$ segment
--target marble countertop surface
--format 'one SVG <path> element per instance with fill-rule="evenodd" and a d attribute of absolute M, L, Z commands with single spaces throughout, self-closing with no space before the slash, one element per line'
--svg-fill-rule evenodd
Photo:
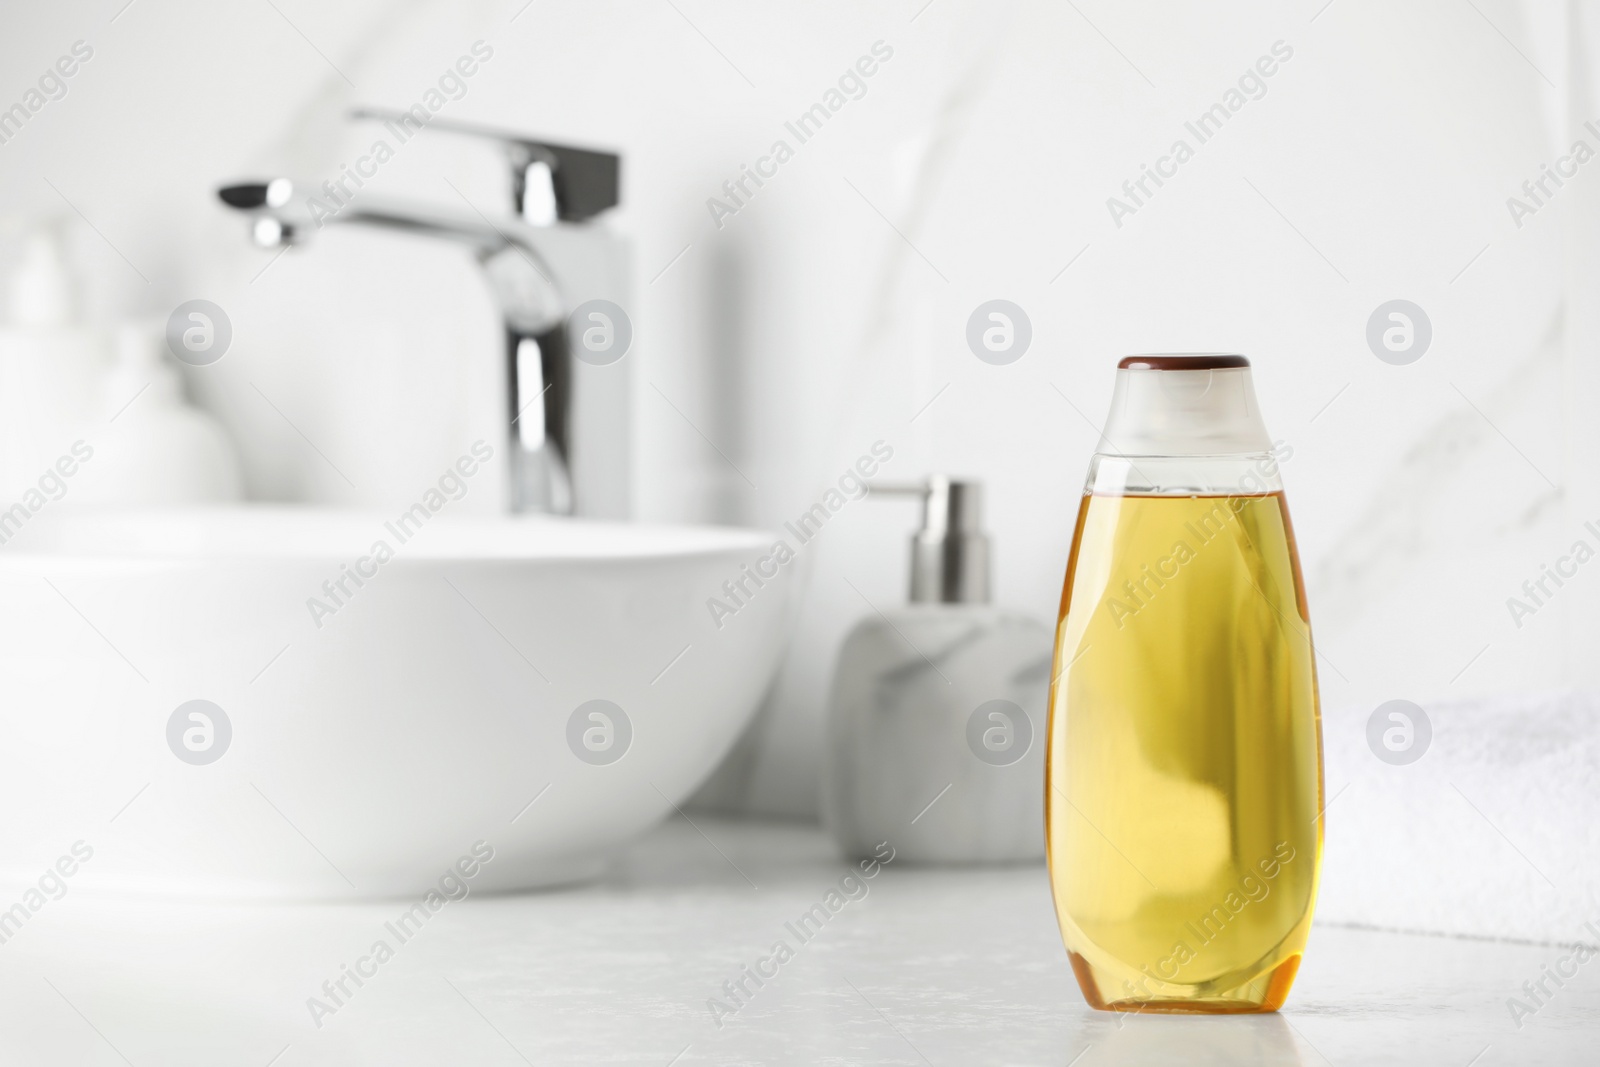
<path fill-rule="evenodd" d="M 603 881 L 570 889 L 511 896 L 476 895 L 444 905 L 400 939 L 393 927 L 409 903 L 254 905 L 111 899 L 73 888 L 0 944 L 0 1063 L 300 1067 L 304 1065 L 519 1064 L 951 1064 L 1344 1064 L 1469 1065 L 1594 1063 L 1600 1051 L 1600 962 L 1587 961 L 1518 1026 L 1506 1003 L 1570 953 L 1557 947 L 1317 927 L 1286 1010 L 1258 1017 L 1123 1016 L 1090 1011 L 1075 987 L 1057 931 L 1043 867 L 948 871 L 888 865 L 803 941 L 789 925 L 837 890 L 846 869 L 815 827 L 675 818 L 635 845 Z M 761 965 L 771 976 L 737 1003 L 724 991 L 783 940 L 793 955 Z M 346 967 L 367 972 L 358 986 Z"/>

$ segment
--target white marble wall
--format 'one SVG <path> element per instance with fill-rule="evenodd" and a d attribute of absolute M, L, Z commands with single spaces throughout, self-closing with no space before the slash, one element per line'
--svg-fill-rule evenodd
<path fill-rule="evenodd" d="M 221 179 L 283 171 L 326 177 L 369 140 L 338 117 L 352 103 L 407 104 L 476 39 L 496 50 L 451 115 L 623 150 L 626 206 L 614 219 L 636 242 L 639 514 L 650 519 L 777 525 L 811 504 L 824 484 L 878 438 L 893 443 L 896 479 L 942 470 L 988 483 L 999 600 L 1047 619 L 1054 615 L 1079 487 L 1119 355 L 1136 351 L 1231 350 L 1251 355 L 1270 429 L 1296 449 L 1284 472 L 1302 546 L 1329 705 L 1478 696 L 1587 681 L 1595 614 L 1588 573 L 1517 629 L 1504 601 L 1598 517 L 1593 458 L 1592 253 L 1562 243 L 1595 178 L 1587 172 L 1518 229 L 1505 200 L 1561 153 L 1568 61 L 1563 7 L 1506 0 L 1390 5 L 1361 0 L 1191 5 L 956 1 L 761 6 L 711 0 L 645 3 L 500 0 L 225 6 L 183 2 L 57 6 L 6 16 L 0 67 L 31 72 L 83 37 L 96 59 L 0 153 L 0 200 L 9 216 L 82 212 L 77 238 L 97 319 L 155 312 L 200 295 L 224 305 L 235 320 L 235 351 L 192 387 L 230 421 L 257 497 L 387 505 L 495 424 L 498 344 L 490 303 L 469 261 L 402 240 L 333 233 L 269 266 L 210 193 Z M 813 548 L 810 591 L 791 654 L 761 719 L 705 803 L 804 816 L 815 812 L 822 709 L 838 638 L 867 609 L 845 578 L 877 605 L 902 598 L 909 504 L 849 506 Z M 1105 204 L 1280 39 L 1294 54 L 1229 124 L 1119 229 Z M 737 213 L 717 226 L 705 204 L 879 40 L 894 50 L 866 86 Z M 493 154 L 444 138 L 408 146 L 375 183 L 390 192 L 450 200 L 446 178 L 486 210 L 504 195 Z M 1021 304 L 1034 324 L 1031 351 L 1007 368 L 979 363 L 962 338 L 972 308 L 997 296 Z M 1363 339 L 1369 313 L 1397 296 L 1420 303 L 1435 327 L 1431 350 L 1411 367 L 1379 363 Z M 267 394 L 350 478 L 347 484 L 260 397 Z"/>

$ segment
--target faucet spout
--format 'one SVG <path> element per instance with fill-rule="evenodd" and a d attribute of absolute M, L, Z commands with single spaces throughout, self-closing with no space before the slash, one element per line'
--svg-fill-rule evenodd
<path fill-rule="evenodd" d="M 285 178 L 223 186 L 217 193 L 225 204 L 252 217 L 251 237 L 264 248 L 301 244 L 327 225 L 355 224 L 450 241 L 473 249 L 498 302 L 507 340 L 506 367 L 511 510 L 563 514 L 575 511 L 570 469 L 571 429 L 571 377 L 564 319 L 570 309 L 539 247 L 539 229 L 515 217 L 499 219 L 407 201 L 364 195 L 327 212 L 296 196 L 297 183 Z"/>

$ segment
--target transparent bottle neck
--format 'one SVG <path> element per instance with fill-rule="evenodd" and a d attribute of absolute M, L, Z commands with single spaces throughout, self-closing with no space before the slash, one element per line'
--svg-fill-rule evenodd
<path fill-rule="evenodd" d="M 1263 495 L 1282 491 L 1279 451 L 1264 451 L 1229 455 L 1147 456 L 1128 456 L 1097 453 L 1091 459 L 1085 490 L 1089 494 L 1112 496 L 1183 496 L 1206 495 L 1245 496 Z"/>

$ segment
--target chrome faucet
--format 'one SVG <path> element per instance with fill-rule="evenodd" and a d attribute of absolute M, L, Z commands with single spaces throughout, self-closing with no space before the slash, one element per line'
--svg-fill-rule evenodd
<path fill-rule="evenodd" d="M 252 216 L 251 236 L 258 245 L 269 248 L 300 244 L 325 225 L 354 223 L 449 240 L 472 248 L 486 275 L 502 313 L 505 337 L 510 510 L 626 519 L 631 506 L 629 362 L 578 360 L 566 321 L 575 308 L 595 298 L 626 304 L 627 258 L 624 243 L 590 219 L 619 203 L 620 157 L 435 118 L 421 124 L 411 113 L 360 108 L 351 117 L 379 120 L 402 142 L 424 129 L 489 138 L 504 146 L 510 167 L 514 217 L 490 218 L 469 205 L 459 210 L 369 195 L 335 196 L 331 183 L 319 189 L 283 178 L 227 185 L 218 190 L 222 202 Z"/>

